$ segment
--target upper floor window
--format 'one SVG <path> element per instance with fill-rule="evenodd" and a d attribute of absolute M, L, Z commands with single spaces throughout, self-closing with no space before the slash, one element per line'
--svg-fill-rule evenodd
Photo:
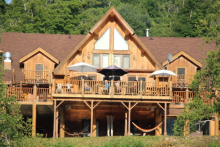
<path fill-rule="evenodd" d="M 115 27 L 114 29 L 114 50 L 128 50 L 128 44 L 118 31 Z"/>
<path fill-rule="evenodd" d="M 180 83 L 180 81 L 184 82 L 185 80 L 186 68 L 177 68 L 177 78 Z"/>
<path fill-rule="evenodd" d="M 129 46 L 127 42 L 124 38 L 119 32 L 116 28 L 114 28 L 112 36 L 114 37 L 112 41 L 113 41 L 113 50 L 118 51 L 116 50 L 121 51 L 125 51 L 129 50 Z M 95 46 L 95 50 L 110 50 L 110 34 L 111 32 L 109 27 L 97 41 L 96 40 Z"/>
<path fill-rule="evenodd" d="M 36 64 L 35 67 L 35 73 L 36 75 L 34 76 L 41 77 L 43 74 L 43 64 Z"/>
<path fill-rule="evenodd" d="M 105 68 L 109 66 L 109 54 L 93 54 L 93 65 L 99 68 Z"/>
<path fill-rule="evenodd" d="M 130 55 L 126 55 L 114 54 L 113 57 L 113 64 L 121 68 L 130 68 Z"/>
<path fill-rule="evenodd" d="M 108 28 L 106 32 L 96 41 L 95 46 L 95 50 L 109 50 L 110 48 L 110 28 Z"/>

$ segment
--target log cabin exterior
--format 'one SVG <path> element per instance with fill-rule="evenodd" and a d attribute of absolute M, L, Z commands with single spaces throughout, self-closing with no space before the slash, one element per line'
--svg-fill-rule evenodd
<path fill-rule="evenodd" d="M 87 35 L 69 35 L 47 34 L 9 33 L 3 33 L 0 49 L 4 52 L 12 52 L 11 70 L 5 70 L 5 74 L 4 81 L 9 85 L 7 95 L 15 95 L 18 101 L 21 105 L 21 113 L 26 117 L 32 117 L 33 121 L 33 137 L 38 133 L 43 133 L 45 137 L 66 137 L 70 136 L 65 131 L 75 134 L 84 130 L 81 135 L 98 136 L 140 135 L 141 132 L 130 123 L 134 122 L 143 128 L 152 128 L 163 122 L 163 123 L 157 130 L 147 133 L 147 135 L 172 135 L 172 125 L 184 106 L 193 95 L 188 87 L 196 72 L 202 68 L 202 61 L 205 57 L 205 52 L 215 48 L 214 44 L 204 44 L 204 51 L 199 51 L 202 38 L 143 37 L 138 37 L 133 30 L 115 9 L 112 7 L 106 13 L 89 32 Z M 130 73 L 123 76 L 108 79 L 109 88 L 105 93 L 101 90 L 104 83 L 105 77 L 99 73 L 93 72 L 82 73 L 68 70 L 68 66 L 72 65 L 80 62 L 84 62 L 98 67 L 98 71 L 108 66 L 113 65 L 119 66 Z M 207 135 L 218 135 L 219 122 L 216 120 L 210 123 L 203 132 Z M 168 77 L 151 76 L 150 73 L 165 68 L 177 74 L 177 77 Z M 168 53 L 173 54 L 173 60 L 168 65 L 167 58 Z M 120 80 L 121 89 L 117 90 L 115 86 L 117 81 L 115 80 Z M 85 86 L 85 82 L 90 86 L 89 91 Z M 138 88 L 134 90 L 135 79 Z"/>

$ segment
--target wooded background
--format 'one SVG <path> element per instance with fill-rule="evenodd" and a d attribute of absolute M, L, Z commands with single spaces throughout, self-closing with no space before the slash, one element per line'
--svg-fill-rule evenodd
<path fill-rule="evenodd" d="M 2 32 L 13 32 L 34 33 L 57 34 L 87 34 L 88 32 L 95 24 L 108 10 L 113 5 L 117 10 L 134 30 L 138 36 L 145 36 L 146 29 L 150 28 L 150 36 L 155 37 L 206 37 L 213 36 L 215 32 L 219 32 L 219 28 L 220 22 L 219 20 L 220 16 L 220 0 L 13 0 L 8 5 L 4 0 L 0 0 L 0 37 Z"/>

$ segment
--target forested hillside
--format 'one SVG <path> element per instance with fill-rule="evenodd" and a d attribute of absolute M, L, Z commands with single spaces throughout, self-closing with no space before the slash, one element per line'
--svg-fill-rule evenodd
<path fill-rule="evenodd" d="M 220 0 L 13 0 L 9 5 L 4 0 L 0 0 L 0 34 L 3 32 L 15 32 L 57 34 L 87 34 L 91 28 L 107 11 L 113 5 L 134 30 L 138 36 L 145 36 L 146 27 L 150 29 L 150 36 L 171 37 L 205 37 L 219 34 L 220 16 Z"/>

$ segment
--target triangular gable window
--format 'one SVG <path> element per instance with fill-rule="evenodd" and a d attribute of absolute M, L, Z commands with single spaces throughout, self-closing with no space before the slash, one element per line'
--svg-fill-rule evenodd
<path fill-rule="evenodd" d="M 114 28 L 114 50 L 128 50 L 128 44 L 125 40 L 117 30 L 118 29 Z"/>
<path fill-rule="evenodd" d="M 110 48 L 110 28 L 108 29 L 107 30 L 99 39 L 99 40 L 96 41 L 95 46 L 95 50 L 109 50 Z"/>

